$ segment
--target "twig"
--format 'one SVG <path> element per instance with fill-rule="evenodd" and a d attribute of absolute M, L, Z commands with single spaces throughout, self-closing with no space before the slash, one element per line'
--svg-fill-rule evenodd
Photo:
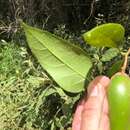
<path fill-rule="evenodd" d="M 88 17 L 84 22 L 83 24 L 86 24 L 90 18 L 93 14 L 94 8 L 95 0 L 93 0 L 91 4 L 91 9 L 90 13 Z"/>
<path fill-rule="evenodd" d="M 123 66 L 121 68 L 121 72 L 124 73 L 125 73 L 128 61 L 128 57 L 130 53 L 130 48 L 129 48 L 125 55 L 125 58 Z"/>

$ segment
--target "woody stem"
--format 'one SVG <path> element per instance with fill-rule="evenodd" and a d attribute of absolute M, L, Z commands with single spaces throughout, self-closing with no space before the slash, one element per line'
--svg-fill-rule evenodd
<path fill-rule="evenodd" d="M 128 61 L 128 57 L 130 53 L 130 48 L 129 48 L 125 55 L 124 63 L 122 67 L 121 68 L 121 72 L 125 73 Z"/>

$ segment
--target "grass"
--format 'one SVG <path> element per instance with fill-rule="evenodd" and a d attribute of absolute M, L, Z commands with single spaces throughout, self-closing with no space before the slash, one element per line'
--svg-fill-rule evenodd
<path fill-rule="evenodd" d="M 55 86 L 52 80 L 48 78 L 48 77 L 41 67 L 29 53 L 25 47 L 22 47 L 15 43 L 8 43 L 3 40 L 0 44 L 0 130 L 58 130 L 70 130 L 71 122 L 72 122 L 73 106 L 78 99 L 80 95 L 73 97 L 69 96 L 60 88 Z"/>

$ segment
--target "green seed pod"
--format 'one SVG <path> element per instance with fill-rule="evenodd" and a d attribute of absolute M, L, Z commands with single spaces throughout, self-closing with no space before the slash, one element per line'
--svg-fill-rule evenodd
<path fill-rule="evenodd" d="M 110 125 L 111 130 L 130 130 L 130 78 L 126 75 L 122 74 L 118 75 L 118 74 L 114 76 L 113 76 L 109 85 L 108 90 L 108 97 L 109 109 Z"/>

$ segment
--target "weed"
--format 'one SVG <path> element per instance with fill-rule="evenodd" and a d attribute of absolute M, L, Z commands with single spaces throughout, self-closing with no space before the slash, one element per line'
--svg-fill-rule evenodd
<path fill-rule="evenodd" d="M 51 80 L 48 77 L 41 67 L 30 55 L 27 51 L 25 47 L 21 47 L 14 43 L 6 43 L 5 41 L 0 44 L 0 81 L 0 130 L 49 130 L 47 129 L 53 130 L 60 129 L 62 130 L 69 129 L 72 119 L 72 114 L 73 106 L 78 99 L 80 95 L 73 97 L 68 96 L 63 90 L 58 87 L 55 87 Z"/>

